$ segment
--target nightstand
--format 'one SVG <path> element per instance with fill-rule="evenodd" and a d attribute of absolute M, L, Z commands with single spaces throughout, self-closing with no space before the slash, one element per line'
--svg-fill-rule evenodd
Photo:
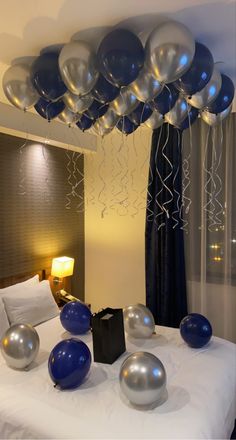
<path fill-rule="evenodd" d="M 64 290 L 61 290 L 57 292 L 57 298 L 56 298 L 59 308 L 61 308 L 66 304 L 71 301 L 80 301 L 79 299 L 70 294 Z M 90 308 L 91 308 L 91 304 L 85 304 Z"/>

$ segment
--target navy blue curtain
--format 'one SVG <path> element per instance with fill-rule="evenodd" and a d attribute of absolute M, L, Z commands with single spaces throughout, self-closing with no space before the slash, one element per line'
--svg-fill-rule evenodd
<path fill-rule="evenodd" d="M 146 260 L 146 305 L 152 311 L 156 323 L 160 325 L 178 327 L 182 319 L 187 313 L 187 303 L 184 250 L 183 223 L 178 211 L 182 201 L 181 168 L 181 151 L 182 133 L 171 125 L 165 124 L 158 129 L 153 131 L 150 161 L 149 180 L 146 217 L 146 250 L 145 254 Z M 165 212 L 160 206 L 165 208 Z"/>

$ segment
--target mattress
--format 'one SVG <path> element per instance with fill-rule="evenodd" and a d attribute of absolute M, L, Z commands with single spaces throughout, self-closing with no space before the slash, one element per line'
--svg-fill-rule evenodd
<path fill-rule="evenodd" d="M 16 371 L 7 367 L 0 355 L 0 437 L 11 439 L 35 438 L 62 439 L 72 438 L 81 439 L 228 439 L 233 429 L 236 410 L 236 344 L 214 337 L 208 346 L 202 349 L 191 349 L 182 341 L 178 329 L 156 326 L 156 334 L 149 340 L 137 340 L 126 338 L 127 351 L 112 365 L 93 363 L 88 378 L 78 389 L 71 391 L 60 391 L 54 387 L 48 373 L 47 361 L 50 352 L 57 342 L 70 336 L 62 327 L 58 317 L 36 327 L 40 337 L 40 353 L 28 371 Z M 167 388 L 168 394 L 162 405 L 146 410 L 134 409 L 121 394 L 118 379 L 120 367 L 127 355 L 136 351 L 147 351 L 153 353 L 163 362 L 167 373 Z M 92 338 L 90 333 L 80 337 L 88 345 L 92 353 Z"/>

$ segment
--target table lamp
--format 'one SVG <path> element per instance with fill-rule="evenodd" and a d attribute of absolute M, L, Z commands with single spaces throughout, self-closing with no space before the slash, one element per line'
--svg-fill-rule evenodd
<path fill-rule="evenodd" d="M 54 258 L 52 261 L 51 275 L 54 277 L 53 282 L 54 284 L 58 284 L 63 282 L 63 278 L 66 277 L 73 275 L 74 263 L 74 258 L 64 256 L 62 257 Z"/>

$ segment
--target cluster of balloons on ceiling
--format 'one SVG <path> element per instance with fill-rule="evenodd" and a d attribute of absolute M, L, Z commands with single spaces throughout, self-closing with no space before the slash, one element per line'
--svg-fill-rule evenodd
<path fill-rule="evenodd" d="M 200 116 L 209 126 L 214 126 L 227 117 L 231 110 L 234 93 L 234 86 L 232 81 L 226 74 L 220 73 L 211 53 L 205 45 L 195 41 L 189 29 L 181 23 L 168 20 L 158 25 L 150 34 L 144 47 L 136 34 L 127 29 L 115 28 L 104 37 L 96 54 L 86 41 L 73 41 L 66 44 L 59 50 L 44 52 L 36 58 L 31 66 L 20 64 L 10 66 L 3 76 L 3 88 L 6 96 L 11 103 L 24 111 L 32 107 L 44 118 L 50 121 L 57 117 L 67 125 L 75 125 L 83 131 L 91 129 L 97 134 L 103 136 L 109 133 L 115 128 L 126 134 L 133 133 L 142 123 L 154 130 L 166 122 L 182 130 L 186 129 Z"/>

